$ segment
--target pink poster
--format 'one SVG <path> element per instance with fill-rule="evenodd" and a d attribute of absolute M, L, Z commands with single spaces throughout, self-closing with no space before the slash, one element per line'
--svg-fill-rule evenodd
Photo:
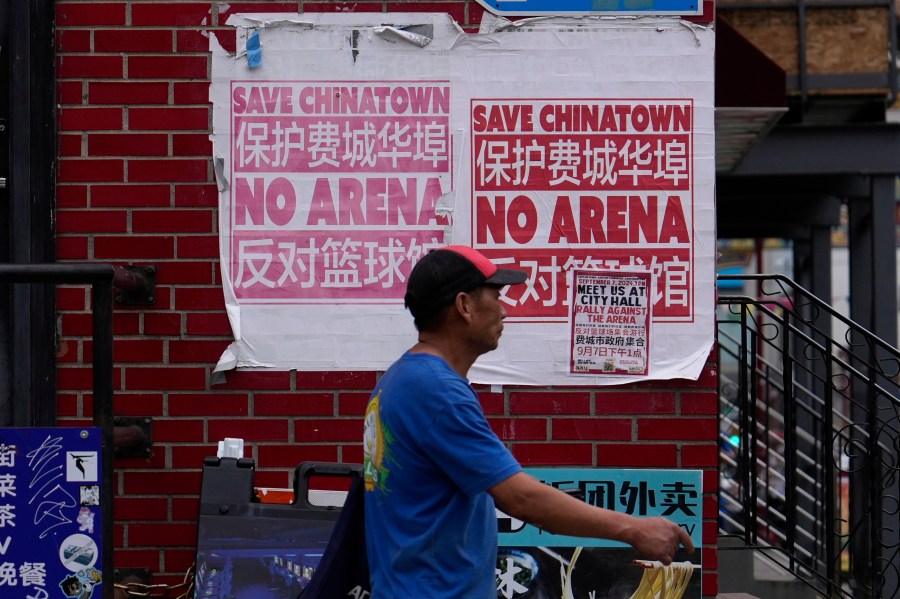
<path fill-rule="evenodd" d="M 232 81 L 230 97 L 232 145 L 231 154 L 230 276 L 237 298 L 243 303 L 361 303 L 394 300 L 403 295 L 405 279 L 415 261 L 427 250 L 444 245 L 446 218 L 436 215 L 436 202 L 449 189 L 451 168 L 449 124 L 450 88 L 447 83 L 412 81 Z"/>

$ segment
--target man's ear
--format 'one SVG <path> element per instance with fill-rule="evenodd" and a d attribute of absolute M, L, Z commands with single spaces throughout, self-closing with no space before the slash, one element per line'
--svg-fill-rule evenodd
<path fill-rule="evenodd" d="M 459 292 L 456 296 L 454 306 L 460 318 L 468 322 L 471 318 L 472 314 L 472 304 L 473 298 L 469 293 L 463 292 Z"/>

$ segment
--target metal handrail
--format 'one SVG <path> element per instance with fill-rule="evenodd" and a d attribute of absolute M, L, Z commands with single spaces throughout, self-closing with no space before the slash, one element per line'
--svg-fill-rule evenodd
<path fill-rule="evenodd" d="M 731 312 L 718 317 L 721 423 L 739 430 L 739 448 L 720 445 L 721 462 L 733 476 L 734 485 L 721 487 L 723 512 L 719 524 L 724 533 L 740 534 L 746 545 L 768 555 L 775 550 L 787 560 L 774 560 L 825 597 L 879 598 L 900 596 L 896 580 L 890 575 L 900 564 L 900 544 L 884 532 L 900 530 L 900 516 L 890 503 L 898 493 L 897 449 L 900 430 L 900 352 L 783 275 L 720 275 L 718 279 L 750 282 L 759 288 L 759 297 L 721 296 L 717 303 Z M 831 323 L 844 328 L 846 333 L 836 340 L 830 333 Z M 774 443 L 784 444 L 783 456 L 769 446 Z M 784 481 L 784 493 L 771 486 Z"/>
<path fill-rule="evenodd" d="M 92 372 L 93 392 L 93 424 L 101 430 L 102 443 L 101 502 L 102 510 L 101 555 L 104 571 L 113 572 L 113 527 L 114 475 L 113 361 L 113 330 L 112 326 L 113 304 L 112 292 L 115 268 L 111 265 L 90 263 L 84 264 L 73 263 L 53 264 L 0 264 L 0 282 L 15 283 L 89 284 L 92 288 L 92 330 L 93 352 Z M 112 584 L 101 585 L 103 599 L 113 599 L 114 589 Z"/>

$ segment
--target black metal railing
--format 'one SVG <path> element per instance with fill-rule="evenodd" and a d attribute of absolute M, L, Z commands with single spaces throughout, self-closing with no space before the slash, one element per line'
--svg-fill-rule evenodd
<path fill-rule="evenodd" d="M 898 450 L 900 446 L 900 352 L 785 277 L 777 275 L 719 276 L 719 280 L 740 280 L 753 289 L 753 296 L 719 296 L 717 323 L 720 371 L 720 534 L 740 536 L 744 545 L 760 552 L 826 597 L 871 598 L 900 597 L 900 483 L 898 479 Z"/>

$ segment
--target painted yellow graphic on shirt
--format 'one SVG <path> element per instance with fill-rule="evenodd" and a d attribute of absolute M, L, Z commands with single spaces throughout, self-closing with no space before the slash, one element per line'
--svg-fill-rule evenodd
<path fill-rule="evenodd" d="M 383 423 L 380 416 L 380 391 L 370 401 L 366 409 L 364 425 L 364 474 L 366 490 L 371 491 L 378 489 L 382 491 L 386 490 L 386 483 L 389 472 L 385 464 L 390 453 L 390 448 L 393 438 L 390 431 Z"/>

